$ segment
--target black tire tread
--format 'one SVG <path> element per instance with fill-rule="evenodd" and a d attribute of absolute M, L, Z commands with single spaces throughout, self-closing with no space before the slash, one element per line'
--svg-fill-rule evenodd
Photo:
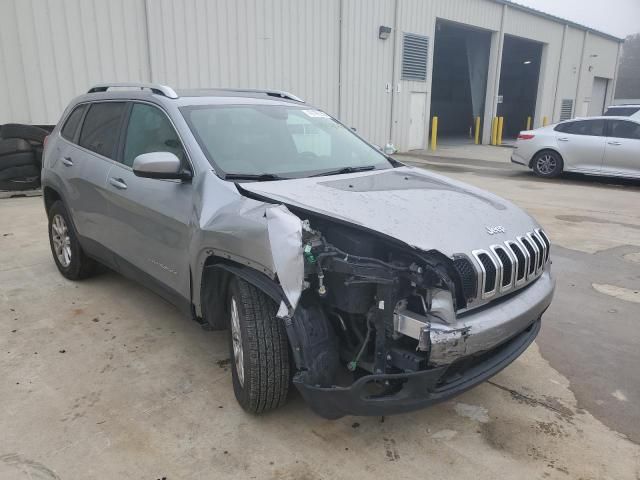
<path fill-rule="evenodd" d="M 25 152 L 18 152 L 1 156 L 0 157 L 0 171 L 8 168 L 24 166 L 31 165 L 36 166 L 37 164 L 34 152 L 30 151 Z"/>
<path fill-rule="evenodd" d="M 253 413 L 259 414 L 277 408 L 286 402 L 288 392 L 290 375 L 289 371 L 288 342 L 282 321 L 276 317 L 276 306 L 271 298 L 251 284 L 241 279 L 235 279 L 239 296 L 236 300 L 242 303 L 241 310 L 245 314 L 241 321 L 245 323 L 246 341 L 243 337 L 246 350 L 245 354 L 250 361 L 245 363 L 245 386 L 247 390 L 245 409 Z"/>
<path fill-rule="evenodd" d="M 4 139 L 0 138 L 0 157 L 7 155 L 16 153 L 21 152 L 28 152 L 32 151 L 32 147 L 30 143 L 24 139 L 16 138 Z"/>
<path fill-rule="evenodd" d="M 37 168 L 36 165 L 31 164 L 27 165 L 16 166 L 0 169 L 0 181 L 23 180 L 27 178 L 40 177 L 40 169 Z"/>
<path fill-rule="evenodd" d="M 43 144 L 45 137 L 50 133 L 46 130 L 36 126 L 24 124 L 10 123 L 3 125 L 0 129 L 0 137 L 5 139 L 16 138 L 34 141 Z"/>

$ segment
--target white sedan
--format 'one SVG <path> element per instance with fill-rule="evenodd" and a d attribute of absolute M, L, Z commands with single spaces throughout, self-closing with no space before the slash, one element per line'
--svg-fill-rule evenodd
<path fill-rule="evenodd" d="M 550 178 L 559 176 L 563 171 L 598 175 L 640 178 L 640 118 L 603 116 L 601 117 L 579 118 L 532 130 L 520 132 L 511 161 L 531 168 L 538 176 Z"/>

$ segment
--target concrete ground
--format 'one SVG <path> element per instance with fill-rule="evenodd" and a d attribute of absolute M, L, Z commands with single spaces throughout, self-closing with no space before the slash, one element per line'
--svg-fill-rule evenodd
<path fill-rule="evenodd" d="M 420 478 L 616 479 L 640 480 L 640 378 L 637 374 L 640 307 L 640 238 L 639 185 L 574 177 L 544 182 L 503 161 L 404 157 L 420 166 L 486 188 L 514 201 L 535 215 L 551 236 L 558 291 L 554 303 L 545 316 L 541 335 L 522 357 L 490 381 L 446 403 L 419 412 L 384 418 L 345 418 L 331 422 L 313 415 L 295 392 L 285 408 L 259 418 L 244 414 L 233 398 L 225 332 L 206 332 L 153 294 L 114 273 L 105 273 L 80 284 L 67 281 L 59 275 L 50 257 L 41 198 L 0 199 L 0 419 L 0 479 L 87 479 L 98 478 L 173 479 L 255 478 L 259 479 Z"/>

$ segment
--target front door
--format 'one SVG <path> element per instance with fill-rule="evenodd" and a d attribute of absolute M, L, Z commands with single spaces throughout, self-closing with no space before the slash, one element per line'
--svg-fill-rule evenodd
<path fill-rule="evenodd" d="M 137 177 L 133 172 L 132 168 L 135 157 L 143 153 L 160 152 L 170 152 L 187 162 L 182 144 L 170 120 L 160 108 L 147 103 L 133 103 L 124 130 L 122 150 L 119 155 L 119 162 L 114 165 L 107 180 L 110 222 L 109 248 L 116 254 L 119 269 L 130 276 L 142 276 L 138 279 L 162 295 L 166 294 L 175 296 L 168 299 L 174 303 L 183 302 L 185 306 L 190 298 L 189 247 L 193 184 L 177 180 L 154 179 Z"/>
<path fill-rule="evenodd" d="M 410 98 L 410 118 L 409 141 L 409 150 L 421 149 L 425 149 L 426 116 L 426 93 L 420 92 L 412 92 Z"/>
<path fill-rule="evenodd" d="M 600 119 L 595 119 L 591 120 L 578 120 L 559 125 L 555 130 L 558 132 L 556 137 L 558 149 L 564 160 L 565 166 L 569 171 L 573 169 L 583 171 L 586 173 L 599 173 L 601 169 L 604 155 L 605 144 L 604 127 L 604 120 Z"/>
<path fill-rule="evenodd" d="M 603 163 L 603 174 L 621 175 L 632 177 L 640 177 L 640 123 L 624 120 L 608 120 L 608 133 L 606 141 L 605 155 L 605 159 Z"/>

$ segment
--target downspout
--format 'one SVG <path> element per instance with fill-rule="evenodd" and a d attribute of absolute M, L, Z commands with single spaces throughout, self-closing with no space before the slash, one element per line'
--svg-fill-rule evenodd
<path fill-rule="evenodd" d="M 562 40 L 560 56 L 557 74 L 555 87 L 554 102 L 552 122 L 550 123 L 555 123 L 558 104 L 557 104 L 559 85 L 565 50 L 566 35 L 568 28 L 568 24 L 564 25 Z"/>
<path fill-rule="evenodd" d="M 338 57 L 338 108 L 337 116 L 342 122 L 342 73 L 343 41 L 343 6 L 343 0 L 339 0 L 339 17 L 338 21 L 339 25 L 338 44 L 339 48 Z"/>
<path fill-rule="evenodd" d="M 498 98 L 500 89 L 500 85 L 501 67 L 503 54 L 504 40 L 504 32 L 506 20 L 507 10 L 508 7 L 507 4 L 503 4 L 503 8 L 502 12 L 499 36 L 498 51 L 496 66 L 495 79 L 495 83 L 493 103 L 493 117 L 496 117 L 498 114 Z"/>
<path fill-rule="evenodd" d="M 574 116 L 575 118 L 578 106 L 578 98 L 582 81 L 583 70 L 584 58 L 586 48 L 586 44 L 588 39 L 588 35 L 589 31 L 585 30 L 583 39 L 583 43 L 582 50 L 578 75 L 574 105 Z"/>
<path fill-rule="evenodd" d="M 144 0 L 145 10 L 145 29 L 147 45 L 146 51 L 147 57 L 149 76 L 149 82 L 152 83 L 154 82 L 154 78 L 152 69 L 151 50 L 151 43 L 149 23 L 149 13 L 150 11 L 149 0 Z"/>
<path fill-rule="evenodd" d="M 395 0 L 394 5 L 394 11 L 393 30 L 394 34 L 393 43 L 392 66 L 391 76 L 392 75 L 390 110 L 389 139 L 388 143 L 392 144 L 393 135 L 394 113 L 394 100 L 397 82 L 396 79 L 396 58 L 398 33 L 397 28 L 398 9 L 399 1 Z"/>
<path fill-rule="evenodd" d="M 609 105 L 613 104 L 615 100 L 615 93 L 617 85 L 618 75 L 619 69 L 619 65 L 622 49 L 623 42 L 619 42 L 614 73 L 614 76 L 611 87 L 611 92 L 609 100 Z"/>

